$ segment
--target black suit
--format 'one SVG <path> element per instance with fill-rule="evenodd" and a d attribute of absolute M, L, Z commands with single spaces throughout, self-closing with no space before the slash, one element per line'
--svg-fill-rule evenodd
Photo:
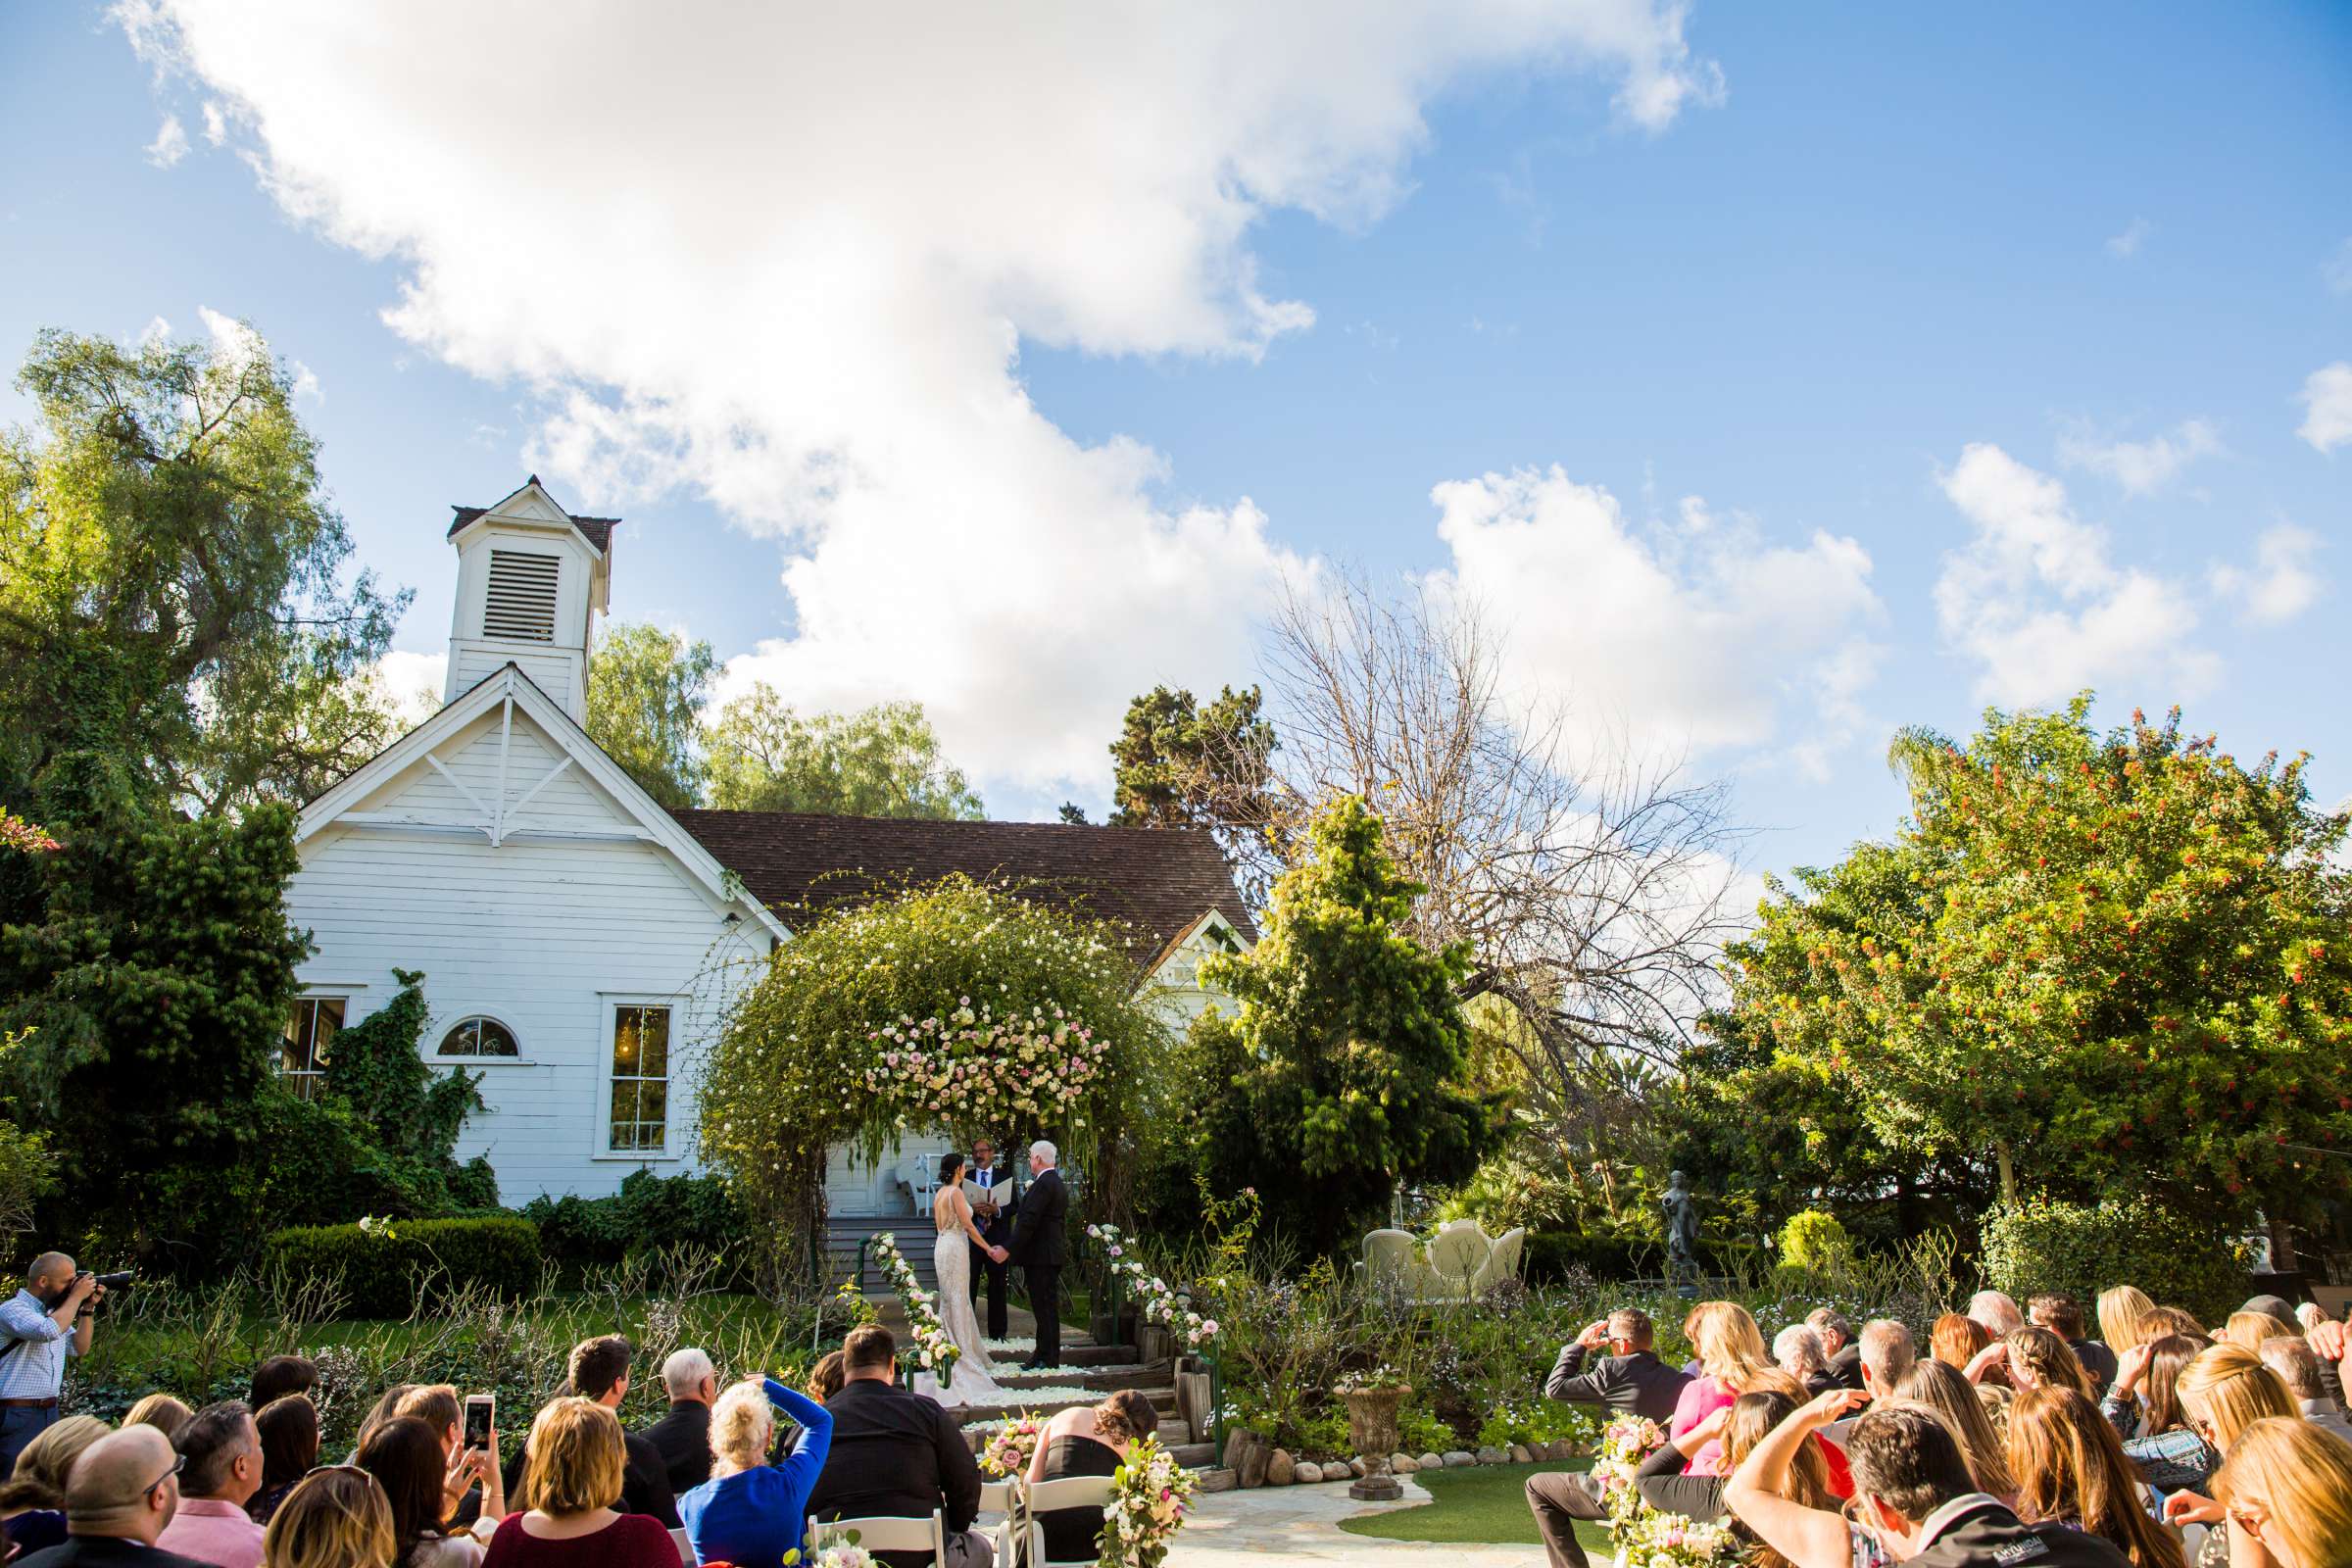
<path fill-rule="evenodd" d="M 1861 1372 L 1859 1345 L 1855 1343 L 1844 1347 L 1827 1359 L 1828 1371 L 1835 1387 L 1851 1390 L 1862 1390 L 1864 1386 Z"/>
<path fill-rule="evenodd" d="M 1050 1167 L 1033 1179 L 1018 1208 L 1010 1248 L 1011 1259 L 1023 1266 L 1036 1326 L 1034 1360 L 1043 1365 L 1058 1365 L 1060 1356 L 1059 1275 L 1068 1255 L 1064 1226 L 1067 1204 L 1067 1189 L 1058 1170 Z"/>
<path fill-rule="evenodd" d="M 1612 1411 L 1629 1412 L 1662 1423 L 1671 1419 L 1683 1389 L 1692 1380 L 1685 1373 L 1665 1366 L 1651 1350 L 1639 1350 L 1623 1356 L 1601 1356 L 1587 1362 L 1590 1353 L 1583 1345 L 1572 1343 L 1564 1347 L 1544 1387 L 1547 1397 L 1564 1401 L 1601 1404 Z"/>
<path fill-rule="evenodd" d="M 1006 1287 L 1007 1264 L 996 1262 L 977 1245 L 971 1248 L 972 1297 L 977 1303 L 984 1285 L 987 1293 L 986 1335 L 1000 1340 L 1007 1335 Z M 1000 1165 L 991 1174 L 990 1198 L 999 1205 L 997 1214 L 984 1220 L 975 1215 L 975 1221 L 988 1245 L 1006 1246 L 1013 1229 L 1012 1202 L 1014 1187 L 1008 1167 Z M 977 1179 L 975 1170 L 967 1179 Z"/>
<path fill-rule="evenodd" d="M 834 1419 L 830 1449 L 807 1504 L 811 1519 L 873 1517 L 926 1517 L 941 1508 L 950 1536 L 968 1531 L 979 1507 L 981 1475 L 958 1426 L 938 1403 L 876 1378 L 852 1380 L 825 1404 Z M 881 1552 L 884 1562 L 923 1563 L 927 1558 Z"/>
<path fill-rule="evenodd" d="M 674 1400 L 668 1413 L 640 1435 L 662 1457 L 673 1495 L 680 1494 L 710 1479 L 711 1457 L 709 1440 L 711 1407 L 697 1400 Z"/>
<path fill-rule="evenodd" d="M 70 1535 L 66 1542 L 20 1558 L 18 1568 L 36 1563 L 43 1568 L 210 1568 L 198 1560 L 158 1547 L 148 1547 L 134 1540 L 96 1536 Z"/>

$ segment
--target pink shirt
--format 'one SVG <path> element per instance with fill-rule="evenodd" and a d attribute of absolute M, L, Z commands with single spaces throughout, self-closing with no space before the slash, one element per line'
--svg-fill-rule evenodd
<path fill-rule="evenodd" d="M 193 1498 L 182 1496 L 171 1521 L 156 1542 L 160 1548 L 226 1568 L 258 1568 L 263 1560 L 264 1527 L 253 1522 L 241 1506 L 215 1498 Z"/>
<path fill-rule="evenodd" d="M 1738 1394 L 1713 1376 L 1701 1374 L 1684 1387 L 1669 1424 L 1669 1436 L 1678 1442 L 1682 1436 L 1715 1410 L 1737 1403 Z M 1724 1449 L 1719 1440 L 1711 1440 L 1689 1457 L 1684 1474 L 1695 1476 L 1720 1476 L 1728 1474 L 1724 1461 Z"/>

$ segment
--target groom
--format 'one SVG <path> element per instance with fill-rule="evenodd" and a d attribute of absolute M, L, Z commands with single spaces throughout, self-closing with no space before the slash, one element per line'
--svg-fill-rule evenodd
<path fill-rule="evenodd" d="M 1022 1364 L 1024 1371 L 1059 1365 L 1060 1342 L 1058 1281 L 1067 1253 L 1064 1223 L 1067 1201 L 1066 1188 L 1055 1166 L 1058 1152 L 1051 1142 L 1039 1141 L 1028 1151 L 1032 1180 L 1016 1211 L 1010 1259 L 1023 1267 L 1037 1331 L 1032 1358 Z"/>

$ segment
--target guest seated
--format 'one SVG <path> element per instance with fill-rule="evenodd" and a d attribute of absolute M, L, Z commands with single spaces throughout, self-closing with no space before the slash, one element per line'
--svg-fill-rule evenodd
<path fill-rule="evenodd" d="M 2326 1394 L 2319 1361 L 2310 1344 L 2300 1334 L 2268 1338 L 2257 1349 L 2261 1358 L 2286 1386 L 2305 1418 L 2352 1442 L 2352 1423 L 2348 1423 L 2341 1407 Z"/>
<path fill-rule="evenodd" d="M 2066 1525 L 2101 1538 L 2121 1549 L 2136 1568 L 2186 1568 L 2180 1543 L 2150 1516 L 2141 1502 L 2139 1481 L 2113 1429 L 2089 1398 L 2076 1389 L 2044 1385 L 2024 1390 L 2012 1405 L 2007 1458 L 2019 1487 L 2014 1509 L 2023 1520 Z"/>
<path fill-rule="evenodd" d="M 1931 1352 L 1934 1357 L 1964 1371 L 1992 1341 L 1992 1336 L 1975 1320 L 1959 1313 L 1944 1313 L 1932 1324 L 1930 1336 Z"/>
<path fill-rule="evenodd" d="M 2144 1292 L 2132 1285 L 2120 1285 L 2100 1293 L 2096 1299 L 2096 1312 L 2101 1340 L 2118 1358 L 2146 1341 L 2151 1336 L 2147 1320 L 2157 1305 Z"/>
<path fill-rule="evenodd" d="M 1772 1348 L 1774 1359 L 1781 1369 L 1804 1387 L 1809 1397 L 1842 1385 L 1829 1370 L 1819 1334 L 1809 1326 L 1801 1323 L 1787 1326 L 1775 1337 Z"/>
<path fill-rule="evenodd" d="M 1999 1339 L 2028 1325 L 2014 1298 L 2001 1291 L 1981 1291 L 1971 1298 L 1965 1314 L 1984 1328 L 1991 1339 Z"/>
<path fill-rule="evenodd" d="M 168 1440 L 174 1439 L 193 1413 L 190 1406 L 171 1394 L 154 1391 L 134 1402 L 123 1415 L 122 1426 L 145 1425 L 163 1432 Z"/>
<path fill-rule="evenodd" d="M 139 1423 L 98 1439 L 74 1462 L 67 1482 L 68 1540 L 19 1560 L 18 1568 L 210 1568 L 156 1544 L 179 1502 L 179 1459 L 160 1429 Z"/>
<path fill-rule="evenodd" d="M 1624 1307 L 1586 1328 L 1561 1351 L 1544 1386 L 1546 1396 L 1566 1401 L 1594 1403 L 1613 1413 L 1630 1413 L 1664 1423 L 1674 1418 L 1682 1393 L 1692 1383 L 1690 1374 L 1665 1366 L 1653 1351 L 1654 1326 L 1645 1312 Z M 1581 1568 L 1584 1557 L 1574 1539 L 1574 1520 L 1606 1517 L 1594 1480 L 1586 1472 L 1554 1471 L 1530 1476 L 1523 1489 L 1555 1568 Z M 1598 1359 L 1588 1359 L 1604 1347 L 1611 1353 Z"/>
<path fill-rule="evenodd" d="M 2216 1461 L 2180 1490 L 2171 1490 L 2153 1467 L 2142 1464 L 2142 1475 L 2153 1486 L 2169 1491 L 2164 1500 L 2164 1518 L 2175 1525 L 2216 1527 L 2223 1523 L 2222 1507 L 2210 1497 L 2199 1494 L 2243 1431 L 2265 1417 L 2301 1418 L 2283 1383 L 2252 1352 L 2232 1345 L 2217 1344 L 2200 1352 L 2180 1374 L 2177 1394 L 2187 1419 Z"/>
<path fill-rule="evenodd" d="M 1043 1430 L 1026 1476 L 1033 1483 L 1078 1476 L 1111 1476 L 1123 1461 L 1132 1443 L 1157 1432 L 1159 1416 L 1147 1397 L 1134 1390 L 1121 1390 L 1097 1406 L 1066 1409 L 1053 1416 Z M 1052 1509 L 1035 1515 L 1044 1532 L 1046 1557 L 1056 1562 L 1095 1557 L 1103 1520 L 1100 1506 Z"/>
<path fill-rule="evenodd" d="M 75 1459 L 111 1430 L 97 1417 L 78 1414 L 63 1417 L 31 1439 L 18 1456 L 12 1477 L 0 1489 L 0 1521 L 4 1523 L 7 1544 L 15 1555 L 28 1555 L 64 1542 L 67 1535 L 65 1505 L 68 1476 Z"/>
<path fill-rule="evenodd" d="M 1847 1452 L 1854 1476 L 1857 1521 L 1796 1499 L 1790 1478 L 1792 1465 L 1806 1442 L 1842 1412 L 1853 1394 L 1842 1390 L 1808 1402 L 1765 1437 L 1728 1480 L 1724 1496 L 1730 1512 L 1792 1568 L 1850 1568 L 1856 1564 L 1916 1559 L 1970 1568 L 1999 1568 L 2030 1563 L 2035 1568 L 2123 1568 L 2129 1559 L 2105 1541 L 2055 1524 L 2028 1525 L 1997 1498 L 1980 1492 L 1948 1427 L 1931 1410 L 1899 1403 L 1872 1409 L 1853 1424 Z"/>
<path fill-rule="evenodd" d="M 1919 1361 L 1894 1385 L 1894 1398 L 1934 1409 L 1952 1433 L 1979 1490 L 2015 1506 L 2019 1489 L 2007 1462 L 2005 1426 L 1997 1428 L 1983 1402 L 1959 1369 L 1938 1358 Z"/>
<path fill-rule="evenodd" d="M 396 1407 L 396 1418 L 421 1421 L 436 1439 L 443 1494 L 433 1523 L 436 1527 L 445 1521 L 469 1530 L 480 1524 L 479 1540 L 485 1541 L 505 1513 L 503 1475 L 491 1479 L 486 1473 L 497 1469 L 495 1438 L 488 1450 L 461 1453 L 464 1436 L 464 1403 L 454 1384 L 412 1387 Z M 400 1495 L 383 1476 L 378 1476 L 393 1505 L 404 1557 L 413 1544 Z M 480 1487 L 493 1480 L 494 1490 L 485 1494 Z"/>
<path fill-rule="evenodd" d="M 1837 1387 L 1858 1390 L 1862 1387 L 1858 1348 L 1849 1320 L 1833 1308 L 1823 1307 L 1810 1312 L 1804 1322 L 1820 1337 L 1829 1372 Z"/>
<path fill-rule="evenodd" d="M 266 1568 L 392 1568 L 396 1540 L 390 1507 L 378 1484 L 368 1474 L 348 1466 L 338 1466 L 313 1474 L 294 1488 L 272 1513 L 265 1538 Z"/>
<path fill-rule="evenodd" d="M 833 1419 L 830 1455 L 808 1500 L 810 1517 L 820 1521 L 867 1516 L 927 1518 L 935 1510 L 944 1510 L 949 1568 L 988 1568 L 994 1555 L 988 1540 L 970 1529 L 978 1508 L 982 1476 L 957 1425 L 939 1404 L 897 1386 L 895 1377 L 896 1343 L 889 1331 L 874 1324 L 852 1329 L 843 1345 L 845 1386 L 826 1405 Z M 901 1568 L 919 1568 L 920 1554 L 883 1553 L 880 1558 Z"/>
<path fill-rule="evenodd" d="M 2242 1309 L 2230 1314 L 2217 1340 L 2258 1352 L 2264 1340 L 2298 1334 L 2290 1316 L 2283 1318 L 2264 1312 Z"/>
<path fill-rule="evenodd" d="M 2134 1348 L 2119 1358 L 2119 1375 L 2101 1408 L 2124 1441 L 2126 1452 L 2143 1478 L 2160 1492 L 2202 1485 L 2219 1462 L 2217 1454 L 2191 1425 L 2178 1395 L 2180 1374 L 2210 1346 L 2210 1342 L 2181 1336 L 2168 1336 Z"/>
<path fill-rule="evenodd" d="M 1732 1405 L 1740 1394 L 1770 1389 L 1787 1381 L 1767 1355 L 1759 1329 L 1745 1308 L 1732 1301 L 1700 1302 L 1688 1316 L 1683 1330 L 1696 1354 L 1701 1374 L 1681 1391 L 1669 1426 L 1669 1436 L 1680 1440 L 1711 1411 Z M 1690 1453 L 1686 1474 L 1719 1477 L 1727 1472 L 1720 1441 L 1711 1440 L 1697 1446 Z"/>
<path fill-rule="evenodd" d="M 805 1391 L 810 1397 L 821 1403 L 830 1400 L 832 1396 L 840 1392 L 845 1382 L 843 1351 L 836 1349 L 826 1352 L 814 1365 L 808 1378 Z"/>
<path fill-rule="evenodd" d="M 397 1568 L 477 1568 L 485 1554 L 478 1535 L 449 1527 L 453 1487 L 462 1494 L 476 1474 L 484 1475 L 486 1492 L 476 1525 L 485 1535 L 502 1521 L 506 1512 L 502 1479 L 478 1449 L 467 1453 L 457 1463 L 428 1419 L 403 1415 L 379 1427 L 360 1452 L 359 1466 L 376 1479 L 392 1511 Z"/>
<path fill-rule="evenodd" d="M 248 1514 L 258 1523 L 267 1525 L 285 1497 L 317 1464 L 320 1440 L 317 1408 L 307 1394 L 291 1394 L 273 1400 L 256 1411 L 255 1422 L 262 1446 L 264 1464 L 263 1487 L 248 1504 Z"/>
<path fill-rule="evenodd" d="M 2012 1332 L 1981 1354 L 1971 1368 L 1987 1363 L 2005 1367 L 2013 1385 L 2022 1391 L 2044 1386 L 2069 1387 L 2096 1404 L 2095 1383 L 2062 1337 L 2044 1328 L 2029 1327 Z"/>
<path fill-rule="evenodd" d="M 401 1403 L 418 1386 L 405 1383 L 389 1386 L 362 1419 L 356 1433 L 352 1454 L 345 1460 L 345 1464 L 356 1464 L 358 1450 L 380 1426 L 398 1417 Z M 510 1475 L 508 1491 L 514 1491 L 514 1477 Z"/>
<path fill-rule="evenodd" d="M 2266 1417 L 2243 1430 L 2213 1484 L 2214 1495 L 2227 1514 L 2230 1568 L 2327 1568 L 2352 1562 L 2352 1445 L 2307 1422 Z"/>
<path fill-rule="evenodd" d="M 182 1461 L 179 1505 L 157 1543 L 165 1549 L 225 1568 L 259 1568 L 264 1552 L 264 1530 L 249 1517 L 245 1506 L 261 1487 L 265 1466 L 258 1430 L 247 1405 L 233 1400 L 207 1406 L 183 1424 L 174 1445 Z"/>
<path fill-rule="evenodd" d="M 580 1396 L 562 1396 L 548 1403 L 536 1417 L 524 1448 L 529 1456 L 516 1503 L 524 1510 L 509 1514 L 497 1528 L 485 1556 L 485 1568 L 681 1568 L 667 1528 L 651 1515 L 616 1512 L 624 1487 L 626 1449 L 617 1416 L 600 1401 Z"/>
<path fill-rule="evenodd" d="M 698 1562 L 725 1562 L 737 1568 L 776 1568 L 805 1542 L 808 1495 L 825 1464 L 834 1422 L 831 1411 L 772 1378 L 745 1380 L 729 1387 L 709 1409 L 709 1442 L 712 1459 L 710 1478 L 679 1498 L 679 1509 Z M 803 1426 L 807 1438 L 776 1464 L 767 1462 L 775 1432 L 774 1408 L 780 1408 Z"/>
<path fill-rule="evenodd" d="M 309 1394 L 318 1384 L 317 1364 L 310 1358 L 296 1353 L 270 1356 L 258 1364 L 253 1374 L 248 1400 L 249 1407 L 258 1413 L 275 1399 L 294 1394 Z"/>
<path fill-rule="evenodd" d="M 662 1459 L 673 1494 L 682 1499 L 685 1493 L 710 1479 L 712 1455 L 710 1442 L 711 1406 L 718 1394 L 716 1371 L 707 1351 L 689 1347 L 672 1352 L 664 1361 L 661 1373 L 670 1404 L 667 1413 L 641 1434 Z"/>
<path fill-rule="evenodd" d="M 1645 1502 L 1661 1511 L 1707 1522 L 1724 1516 L 1724 1478 L 1681 1474 L 1687 1448 L 1692 1451 L 1706 1442 L 1720 1439 L 1728 1465 L 1735 1468 L 1761 1440 L 1805 1401 L 1790 1389 L 1742 1394 L 1733 1405 L 1710 1413 L 1678 1443 L 1671 1440 L 1645 1459 L 1637 1474 L 1637 1487 Z M 1852 1492 L 1850 1469 L 1840 1449 L 1818 1434 L 1814 1442 L 1798 1451 L 1791 1468 L 1791 1492 L 1811 1505 L 1837 1509 Z M 1845 1394 L 1857 1407 L 1865 1397 L 1859 1391 L 1832 1390 Z M 1767 1560 L 1775 1556 L 1765 1547 L 1759 1555 Z"/>
<path fill-rule="evenodd" d="M 630 1387 L 631 1345 L 625 1338 L 615 1335 L 587 1339 L 572 1348 L 567 1365 L 569 1392 L 617 1412 Z M 622 1512 L 648 1514 L 666 1528 L 678 1528 L 679 1521 L 665 1464 L 660 1452 L 643 1437 L 627 1433 L 624 1437 L 625 1471 L 620 1505 Z M 528 1441 L 506 1470 L 507 1494 L 515 1495 L 528 1461 Z"/>
<path fill-rule="evenodd" d="M 2114 1379 L 2117 1353 L 2106 1345 L 2086 1337 L 2082 1309 L 2074 1297 L 2063 1293 L 2044 1293 L 2034 1296 L 2027 1304 L 2030 1323 L 2055 1335 L 2067 1345 L 2089 1377 L 2091 1386 L 2087 1396 L 2095 1402 Z"/>

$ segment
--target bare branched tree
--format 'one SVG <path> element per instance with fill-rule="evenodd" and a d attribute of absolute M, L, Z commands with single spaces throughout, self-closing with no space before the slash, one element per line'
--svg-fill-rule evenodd
<path fill-rule="evenodd" d="M 1726 785 L 1690 778 L 1679 760 L 1645 756 L 1625 732 L 1571 727 L 1566 710 L 1505 686 L 1503 650 L 1482 606 L 1411 587 L 1384 596 L 1360 576 L 1326 577 L 1289 584 L 1268 627 L 1267 677 L 1284 746 L 1275 756 L 1286 809 L 1302 814 L 1338 792 L 1359 792 L 1386 819 L 1391 852 L 1428 890 L 1416 907 L 1416 937 L 1428 944 L 1467 942 L 1475 964 L 1466 992 L 1508 1001 L 1530 1026 L 1504 1035 L 1532 1080 L 1531 1100 L 1579 1145 L 1602 1137 L 1609 1118 L 1594 1087 L 1626 1076 L 1595 1068 L 1642 1058 L 1670 1068 L 1712 991 L 1719 949 L 1737 927 L 1727 906 L 1740 832 L 1730 819 Z"/>

